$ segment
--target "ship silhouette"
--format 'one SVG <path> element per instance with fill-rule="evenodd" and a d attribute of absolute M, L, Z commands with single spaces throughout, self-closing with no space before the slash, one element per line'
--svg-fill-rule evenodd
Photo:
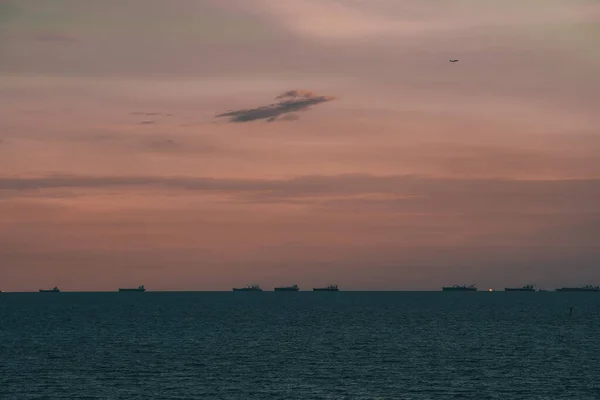
<path fill-rule="evenodd" d="M 477 291 L 477 289 L 474 284 L 469 286 L 465 285 L 452 285 L 454 286 L 444 287 L 441 289 L 444 291 Z"/>
<path fill-rule="evenodd" d="M 313 288 L 313 291 L 339 291 L 339 289 L 337 285 L 327 285 L 326 287 L 320 288 Z"/>
<path fill-rule="evenodd" d="M 239 288 L 233 288 L 233 291 L 245 291 L 260 292 L 264 291 L 256 284 L 253 284 L 249 285 L 245 286 L 247 287 Z"/>
<path fill-rule="evenodd" d="M 565 291 L 574 292 L 572 291 L 581 292 L 600 292 L 600 287 L 598 286 L 586 285 L 587 286 L 577 287 L 568 287 L 558 288 L 555 290 L 561 292 Z"/>
<path fill-rule="evenodd" d="M 292 291 L 296 292 L 299 291 L 299 287 L 296 285 L 292 285 L 294 286 L 282 287 L 276 287 L 275 286 L 274 291 Z"/>
<path fill-rule="evenodd" d="M 60 289 L 56 286 L 55 286 L 51 289 L 39 289 L 39 292 L 42 293 L 48 293 L 53 292 L 51 293 L 56 293 L 60 292 Z"/>
<path fill-rule="evenodd" d="M 528 284 L 519 288 L 511 288 L 507 287 L 506 286 L 505 291 L 519 291 L 524 292 L 522 291 L 529 292 L 535 292 L 535 289 L 533 285 Z"/>
<path fill-rule="evenodd" d="M 145 289 L 144 285 L 141 285 L 136 288 L 119 288 L 118 291 L 121 292 L 145 292 L 146 289 Z"/>

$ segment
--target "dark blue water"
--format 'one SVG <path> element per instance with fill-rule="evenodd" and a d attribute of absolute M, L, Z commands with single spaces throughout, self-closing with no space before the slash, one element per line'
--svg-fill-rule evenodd
<path fill-rule="evenodd" d="M 0 399 L 148 399 L 595 399 L 600 399 L 600 293 L 378 293 L 358 292 L 320 293 L 127 293 L 0 294 Z M 573 316 L 569 316 L 569 306 L 574 306 Z"/>

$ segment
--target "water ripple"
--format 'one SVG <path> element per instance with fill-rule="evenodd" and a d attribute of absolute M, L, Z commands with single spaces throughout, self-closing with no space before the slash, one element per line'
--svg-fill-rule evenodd
<path fill-rule="evenodd" d="M 312 399 L 600 399 L 600 362 L 600 294 L 522 293 L 332 293 L 324 296 L 307 293 L 150 293 L 126 294 L 113 293 L 3 294 L 0 300 L 0 398 L 5 399 Z M 575 305 L 575 315 L 568 317 L 568 307 Z"/>

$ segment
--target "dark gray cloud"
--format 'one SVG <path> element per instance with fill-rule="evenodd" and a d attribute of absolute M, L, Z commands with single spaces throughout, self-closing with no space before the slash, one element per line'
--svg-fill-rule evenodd
<path fill-rule="evenodd" d="M 269 105 L 251 109 L 245 109 L 230 111 L 216 115 L 217 118 L 222 117 L 228 117 L 231 122 L 247 122 L 257 120 L 264 120 L 271 122 L 282 119 L 287 120 L 297 119 L 298 117 L 291 113 L 308 110 L 310 106 L 330 101 L 336 98 L 332 96 L 320 96 L 313 92 L 302 90 L 291 90 L 281 94 L 275 98 L 278 102 Z"/>

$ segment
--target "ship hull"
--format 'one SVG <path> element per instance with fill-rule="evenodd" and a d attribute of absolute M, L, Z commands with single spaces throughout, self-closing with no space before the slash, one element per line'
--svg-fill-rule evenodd
<path fill-rule="evenodd" d="M 535 289 L 523 288 L 505 288 L 505 291 L 510 291 L 527 292 L 535 292 Z"/>
<path fill-rule="evenodd" d="M 336 292 L 340 290 L 338 289 L 320 288 L 313 288 L 313 291 L 318 292 L 322 292 L 320 291 L 327 292 Z"/>
<path fill-rule="evenodd" d="M 561 292 L 600 292 L 600 289 L 594 288 L 590 289 L 580 288 L 558 288 L 560 289 L 556 289 L 556 291 Z"/>
<path fill-rule="evenodd" d="M 447 287 L 443 287 L 442 290 L 443 291 L 463 292 L 472 292 L 477 291 L 477 288 L 459 288 Z"/>
<path fill-rule="evenodd" d="M 121 288 L 117 290 L 120 292 L 145 292 L 145 289 L 129 289 L 125 288 L 121 289 Z"/>
<path fill-rule="evenodd" d="M 234 288 L 231 290 L 238 292 L 236 291 L 247 292 L 262 292 L 262 289 L 258 289 L 240 288 Z"/>
<path fill-rule="evenodd" d="M 297 288 L 275 288 L 274 291 L 278 292 L 282 291 L 287 292 L 296 292 L 300 290 Z"/>
<path fill-rule="evenodd" d="M 50 290 L 40 289 L 39 292 L 42 293 L 60 293 L 60 290 Z"/>

